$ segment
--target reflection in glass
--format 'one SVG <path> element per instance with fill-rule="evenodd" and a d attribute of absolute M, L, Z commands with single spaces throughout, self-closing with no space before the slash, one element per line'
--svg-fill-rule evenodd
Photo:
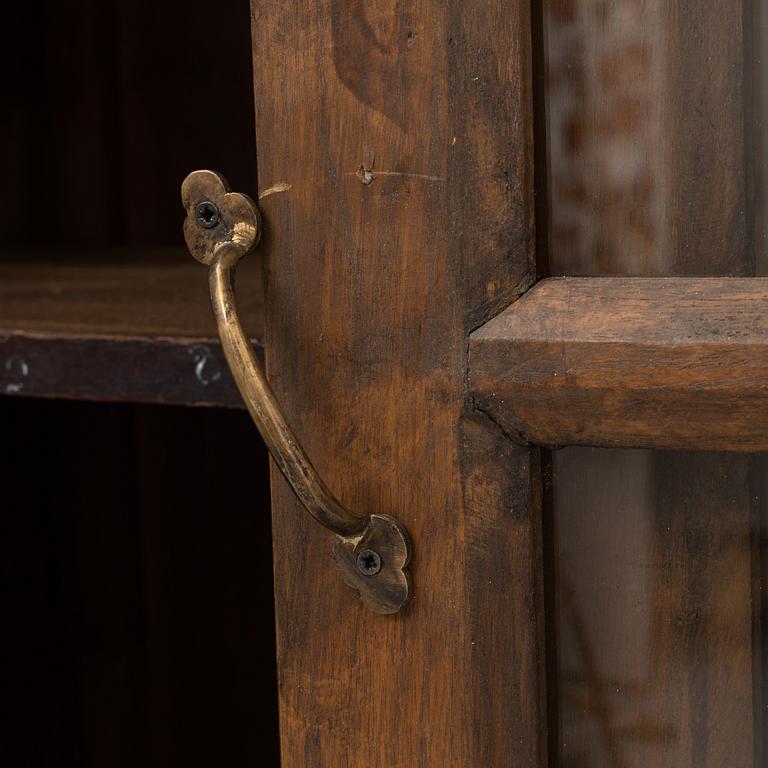
<path fill-rule="evenodd" d="M 553 625 L 557 657 L 550 681 L 555 703 L 555 764 L 569 768 L 629 768 L 653 766 L 756 768 L 764 763 L 766 691 L 766 557 L 765 537 L 768 458 L 739 455 L 567 449 L 555 452 L 552 522 Z M 760 93 L 766 84 L 760 52 L 768 43 L 763 0 L 724 5 L 713 0 L 544 0 L 545 129 L 547 176 L 546 230 L 551 274 L 698 275 L 768 275 L 764 232 L 768 213 L 762 201 L 765 177 Z"/>

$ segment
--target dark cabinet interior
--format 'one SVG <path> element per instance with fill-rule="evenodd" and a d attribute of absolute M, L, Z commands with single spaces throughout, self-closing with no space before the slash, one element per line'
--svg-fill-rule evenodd
<path fill-rule="evenodd" d="M 155 3 L 143 0 L 129 4 L 114 2 L 49 0 L 43 3 L 15 5 L 6 12 L 12 17 L 5 29 L 14 31 L 0 54 L 5 77 L 2 143 L 5 190 L 3 206 L 3 259 L 28 255 L 30 249 L 42 249 L 34 258 L 103 261 L 109 258 L 133 261 L 161 249 L 184 247 L 178 234 L 182 217 L 178 191 L 183 176 L 199 166 L 222 169 L 238 189 L 254 192 L 256 174 L 248 0 L 223 4 L 215 9 L 203 1 Z"/>
<path fill-rule="evenodd" d="M 142 766 L 277 765 L 273 606 L 267 463 L 265 450 L 245 411 L 65 402 L 0 398 L 4 508 L 2 519 L 5 651 L 3 697 L 9 709 L 4 752 L 25 756 L 24 766 Z"/>
<path fill-rule="evenodd" d="M 187 254 L 181 235 L 180 182 L 196 167 L 220 168 L 239 189 L 254 193 L 256 174 L 248 3 L 132 3 L 50 0 L 36 4 L 17 4 L 6 10 L 6 43 L 0 51 L 5 84 L 0 139 L 4 175 L 0 256 L 0 396 L 4 621 L 7 649 L 3 666 L 3 697 L 7 706 L 5 752 L 26 755 L 22 764 L 40 766 L 194 766 L 278 763 L 272 572 L 267 453 L 238 397 L 220 353 L 208 304 L 206 271 Z M 249 330 L 261 337 L 260 265 L 244 268 L 242 296 Z"/>

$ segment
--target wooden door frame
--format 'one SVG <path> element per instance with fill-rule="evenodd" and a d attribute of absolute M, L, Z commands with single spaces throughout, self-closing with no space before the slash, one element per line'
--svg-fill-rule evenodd
<path fill-rule="evenodd" d="M 371 616 L 338 577 L 329 555 L 330 539 L 305 517 L 281 475 L 273 471 L 273 525 L 282 754 L 284 766 L 544 766 L 547 758 L 542 634 L 541 463 L 539 450 L 515 445 L 472 401 L 467 382 L 468 335 L 535 283 L 530 26 L 528 2 L 491 0 L 480 14 L 471 4 L 430 0 L 413 5 L 382 1 L 351 7 L 337 0 L 325 3 L 265 1 L 251 4 L 260 187 L 284 190 L 263 199 L 267 356 L 270 379 L 302 441 L 329 485 L 350 509 L 394 515 L 408 527 L 414 542 L 414 597 L 405 611 L 394 617 Z"/>

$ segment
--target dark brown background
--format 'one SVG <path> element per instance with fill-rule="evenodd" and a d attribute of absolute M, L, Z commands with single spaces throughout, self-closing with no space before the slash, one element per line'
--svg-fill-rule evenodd
<path fill-rule="evenodd" d="M 277 765 L 275 662 L 267 456 L 247 414 L 241 411 L 66 402 L 0 397 L 0 560 L 1 586 L 0 739 L 4 761 L 27 767 Z M 98 302 L 99 272 L 121 264 L 188 263 L 181 236 L 180 182 L 195 167 L 220 167 L 241 190 L 255 191 L 255 155 L 248 2 L 116 2 L 51 0 L 4 7 L 0 123 L 2 261 L 19 263 L 85 263 L 98 271 L 81 281 L 84 304 Z M 131 320 L 116 307 L 116 322 L 130 332 Z M 119 366 L 124 377 L 134 376 L 129 359 Z M 205 302 L 205 272 L 199 271 L 200 299 Z M 77 321 L 77 307 L 67 306 L 68 317 Z"/>

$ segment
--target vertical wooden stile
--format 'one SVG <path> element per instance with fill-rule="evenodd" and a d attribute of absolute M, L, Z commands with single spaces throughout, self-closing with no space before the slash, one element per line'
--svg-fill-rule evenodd
<path fill-rule="evenodd" d="M 533 213 L 529 3 L 519 0 L 482 3 L 378 0 L 363 4 L 336 0 L 252 0 L 252 18 L 259 187 L 282 189 L 264 199 L 268 368 L 276 392 L 319 471 L 345 504 L 355 511 L 396 515 L 409 529 L 414 542 L 414 599 L 400 616 L 369 615 L 338 577 L 330 557 L 330 537 L 304 515 L 281 476 L 273 472 L 273 515 L 283 767 L 514 766 L 545 766 L 545 729 L 541 638 L 538 452 L 516 446 L 468 400 L 465 377 L 468 334 L 519 296 L 535 279 Z"/>

